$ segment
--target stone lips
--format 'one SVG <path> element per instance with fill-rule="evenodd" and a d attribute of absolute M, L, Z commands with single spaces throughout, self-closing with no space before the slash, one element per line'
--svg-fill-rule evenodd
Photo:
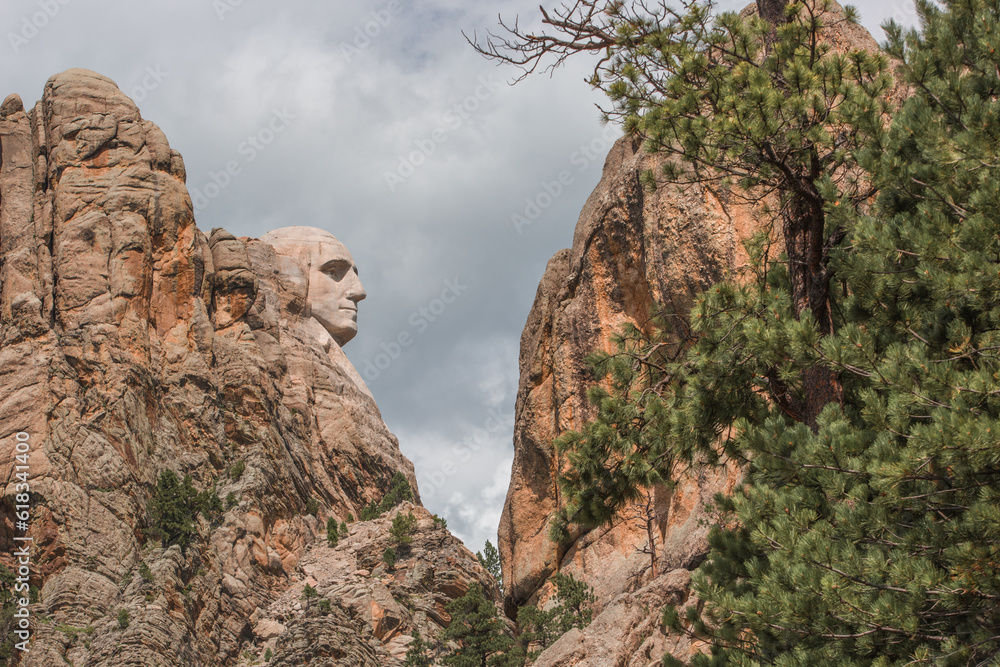
<path fill-rule="evenodd" d="M 252 615 L 284 591 L 308 544 L 321 537 L 327 516 L 344 518 L 383 494 L 393 473 L 402 472 L 416 489 L 412 465 L 400 452 L 367 389 L 338 346 L 319 346 L 311 320 L 301 315 L 306 303 L 300 274 L 277 271 L 278 259 L 270 245 L 216 229 L 208 237 L 196 227 L 182 157 L 110 79 L 85 70 L 70 70 L 49 79 L 41 101 L 27 111 L 15 95 L 0 104 L 0 474 L 5 481 L 5 504 L 12 493 L 15 432 L 30 433 L 31 529 L 34 545 L 32 583 L 41 590 L 41 601 L 32 607 L 34 640 L 21 665 L 76 665 L 231 664 L 253 638 Z M 169 468 L 237 503 L 212 523 L 198 516 L 202 536 L 187 550 L 144 547 L 148 499 L 160 472 Z M 6 510 L 0 528 L 0 559 L 8 564 L 16 528 Z M 121 629 L 115 619 L 122 608 L 131 616 L 129 627 Z M 151 568 L 152 583 L 137 574 L 140 562 Z M 316 517 L 304 511 L 309 498 L 318 502 Z M 88 628 L 87 633 L 67 633 L 58 627 Z"/>

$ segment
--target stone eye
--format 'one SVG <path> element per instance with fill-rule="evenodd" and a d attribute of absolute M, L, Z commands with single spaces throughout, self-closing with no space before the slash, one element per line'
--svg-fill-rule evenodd
<path fill-rule="evenodd" d="M 323 272 L 338 280 L 344 276 L 351 268 L 350 264 L 346 262 L 340 263 L 331 264 L 323 268 Z"/>

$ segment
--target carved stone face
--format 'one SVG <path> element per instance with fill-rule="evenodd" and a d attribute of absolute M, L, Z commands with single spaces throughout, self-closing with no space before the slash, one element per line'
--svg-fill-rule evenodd
<path fill-rule="evenodd" d="M 367 296 L 359 277 L 356 265 L 348 250 L 331 236 L 329 241 L 319 242 L 315 260 L 310 267 L 308 297 L 312 315 L 330 334 L 342 346 L 357 334 L 357 304 Z"/>
<path fill-rule="evenodd" d="M 273 246 L 279 255 L 296 259 L 308 275 L 308 286 L 307 301 L 311 315 L 341 347 L 357 335 L 357 304 L 367 296 L 359 278 L 356 265 L 348 250 L 330 233 L 317 228 L 307 227 L 288 227 L 269 232 L 260 239 Z"/>

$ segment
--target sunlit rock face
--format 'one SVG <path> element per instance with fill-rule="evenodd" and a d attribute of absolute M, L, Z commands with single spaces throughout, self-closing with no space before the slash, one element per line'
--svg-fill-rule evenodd
<path fill-rule="evenodd" d="M 598 598 L 595 620 L 586 630 L 573 630 L 540 655 L 533 667 L 596 667 L 657 664 L 667 649 L 681 659 L 699 649 L 682 638 L 662 634 L 655 611 L 667 604 L 682 606 L 699 603 L 689 591 L 690 573 L 707 554 L 707 518 L 703 507 L 718 492 L 729 492 L 738 479 L 739 470 L 699 471 L 683 477 L 672 492 L 653 488 L 648 496 L 656 517 L 655 536 L 659 576 L 652 578 L 646 528 L 628 509 L 609 527 L 575 532 L 568 545 L 557 545 L 548 538 L 549 523 L 560 504 L 557 476 L 566 464 L 552 448 L 552 440 L 565 431 L 580 429 L 594 414 L 585 397 L 593 378 L 583 359 L 598 348 L 612 353 L 611 337 L 626 323 L 646 328 L 656 303 L 683 314 L 699 292 L 727 276 L 740 281 L 747 259 L 742 242 L 768 226 L 737 193 L 706 187 L 644 189 L 639 178 L 646 169 L 660 174 L 661 158 L 649 155 L 629 139 L 619 139 L 608 155 L 601 180 L 582 210 L 570 248 L 556 253 L 548 263 L 521 339 L 519 390 L 515 409 L 514 456 L 512 476 L 499 528 L 499 545 L 505 581 L 505 611 L 512 616 L 519 605 L 543 602 L 552 594 L 551 575 L 565 572 L 592 585 Z M 859 25 L 830 19 L 824 37 L 835 50 L 879 49 L 874 39 Z M 843 18 L 843 10 L 833 2 L 833 19 Z M 892 98 L 900 100 L 906 92 L 898 87 Z M 757 11 L 751 4 L 743 14 Z M 781 253 L 780 242 L 771 251 Z"/>
<path fill-rule="evenodd" d="M 700 291 L 727 275 L 734 275 L 746 261 L 741 242 L 760 228 L 757 219 L 734 198 L 698 188 L 645 190 L 639 181 L 642 171 L 657 167 L 656 160 L 626 138 L 619 140 L 608 155 L 602 179 L 582 210 L 571 249 L 560 251 L 548 262 L 521 340 L 520 383 L 515 411 L 514 458 L 511 481 L 499 528 L 499 547 L 503 566 L 507 614 L 513 614 L 520 605 L 542 603 L 552 593 L 551 575 L 560 571 L 590 583 L 598 597 L 598 613 L 591 629 L 573 632 L 541 655 L 538 665 L 633 665 L 644 655 L 655 662 L 668 642 L 644 611 L 687 600 L 689 571 L 703 558 L 707 545 L 702 504 L 733 481 L 725 471 L 701 474 L 682 480 L 675 490 L 651 489 L 650 500 L 657 519 L 655 529 L 659 577 L 652 579 L 645 523 L 623 514 L 613 526 L 574 532 L 571 544 L 558 545 L 549 539 L 549 524 L 560 502 L 556 479 L 564 464 L 550 443 L 563 431 L 580 428 L 593 414 L 585 393 L 594 380 L 583 359 L 595 349 L 613 350 L 610 339 L 626 323 L 647 326 L 657 302 L 684 311 Z"/>
<path fill-rule="evenodd" d="M 326 232 L 280 231 L 259 239 L 239 239 L 219 228 L 207 235 L 196 227 L 182 157 L 111 80 L 87 70 L 70 70 L 49 79 L 40 102 L 26 110 L 17 95 L 0 104 L 0 467 L 5 506 L 0 527 L 0 560 L 7 565 L 21 531 L 12 518 L 16 433 L 27 434 L 31 514 L 27 536 L 33 539 L 31 583 L 40 589 L 40 602 L 32 606 L 34 640 L 21 665 L 229 665 L 255 641 L 252 618 L 301 575 L 299 563 L 311 544 L 324 539 L 326 518 L 344 519 L 384 493 L 394 472 L 404 474 L 416 490 L 413 469 L 383 421 L 371 395 L 340 348 L 356 334 L 357 303 L 365 296 L 348 252 Z M 148 502 L 161 471 L 190 475 L 196 490 L 213 489 L 226 506 L 215 520 L 198 517 L 199 534 L 187 551 L 146 541 Z M 152 581 L 138 574 L 140 562 L 151 568 Z M 123 608 L 131 620 L 125 628 L 116 619 Z M 66 625 L 90 630 L 77 634 L 58 630 Z"/>
<path fill-rule="evenodd" d="M 327 332 L 328 337 L 318 336 L 324 347 L 329 347 L 331 341 L 343 346 L 357 334 L 358 303 L 367 296 L 360 280 L 357 267 L 347 248 L 327 231 L 313 227 L 296 226 L 283 228 L 265 234 L 261 240 L 274 248 L 279 257 L 279 261 L 288 268 L 288 273 L 304 277 L 306 284 L 306 309 L 300 313 L 305 319 L 312 318 Z"/>
<path fill-rule="evenodd" d="M 437 638 L 452 618 L 446 609 L 447 602 L 467 592 L 472 583 L 480 585 L 492 599 L 498 602 L 501 596 L 496 583 L 471 552 L 425 509 L 405 502 L 377 519 L 352 524 L 335 545 L 314 543 L 300 562 L 300 578 L 255 617 L 256 655 L 265 654 L 269 648 L 275 653 L 270 664 L 285 667 L 320 665 L 391 667 L 404 663 L 407 647 L 417 632 L 424 638 Z M 413 513 L 416 523 L 411 545 L 401 550 L 389 532 L 395 516 Z M 306 584 L 316 589 L 318 598 L 332 601 L 331 613 L 325 613 L 316 603 L 302 604 Z M 399 550 L 399 560 L 391 571 L 383 561 L 383 552 L 392 546 Z"/>

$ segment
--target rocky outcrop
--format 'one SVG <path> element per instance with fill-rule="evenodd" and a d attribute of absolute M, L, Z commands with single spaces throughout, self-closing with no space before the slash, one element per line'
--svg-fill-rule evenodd
<path fill-rule="evenodd" d="M 401 666 L 415 630 L 432 643 L 451 620 L 445 607 L 450 601 L 465 594 L 473 583 L 478 583 L 499 605 L 500 595 L 497 584 L 462 543 L 454 537 L 424 509 L 405 502 L 379 519 L 349 525 L 349 533 L 332 548 L 325 541 L 312 544 L 292 575 L 289 590 L 253 617 L 255 643 L 248 648 L 247 664 L 273 650 L 272 665 L 377 665 L 381 667 Z M 395 516 L 412 512 L 418 521 L 410 545 L 402 547 L 396 545 L 388 533 Z M 390 546 L 398 551 L 398 561 L 390 570 L 383 561 L 383 552 Z M 323 653 L 306 651 L 310 643 L 327 647 Z M 313 597 L 305 596 L 306 585 L 316 591 Z M 305 656 L 317 662 L 302 661 Z"/>
<path fill-rule="evenodd" d="M 668 652 L 681 659 L 694 655 L 695 649 L 686 637 L 668 636 L 663 633 L 658 611 L 668 604 L 677 607 L 682 614 L 687 608 L 698 604 L 698 600 L 690 594 L 690 572 L 685 569 L 677 569 L 657 578 L 647 585 L 632 593 L 620 595 L 604 605 L 603 610 L 590 625 L 582 629 L 571 629 L 540 655 L 531 667 L 618 667 L 628 665 L 650 667 L 661 664 L 664 653 Z"/>
<path fill-rule="evenodd" d="M 696 471 L 680 479 L 673 490 L 650 489 L 650 503 L 654 516 L 658 578 L 652 578 L 646 525 L 631 519 L 627 510 L 609 527 L 574 533 L 570 544 L 557 545 L 548 536 L 549 523 L 560 504 L 557 476 L 565 464 L 551 445 L 554 438 L 565 431 L 580 428 L 593 414 L 585 393 L 594 380 L 583 359 L 594 350 L 614 351 L 611 338 L 626 322 L 645 329 L 658 304 L 673 312 L 685 313 L 698 293 L 726 276 L 739 280 L 747 261 L 743 243 L 758 231 L 771 231 L 737 193 L 706 186 L 643 188 L 639 176 L 646 170 L 660 171 L 662 158 L 646 154 L 627 137 L 616 142 L 606 160 L 601 181 L 583 207 L 570 249 L 559 251 L 548 263 L 521 339 L 519 390 L 515 409 L 514 458 L 511 480 L 499 528 L 499 546 L 504 572 L 506 614 L 513 619 L 519 605 L 544 603 L 552 593 L 551 575 L 564 571 L 592 585 L 597 596 L 595 621 L 588 629 L 570 632 L 542 654 L 535 666 L 656 665 L 667 648 L 680 657 L 694 650 L 681 639 L 664 636 L 657 624 L 658 611 L 667 603 L 697 604 L 682 584 L 707 553 L 708 522 L 704 507 L 716 492 L 730 492 L 740 471 L 721 469 Z M 837 50 L 879 48 L 863 27 L 842 22 L 826 31 L 826 38 Z M 843 16 L 835 2 L 832 11 Z"/>
<path fill-rule="evenodd" d="M 327 516 L 344 519 L 384 493 L 393 474 L 402 473 L 416 490 L 412 466 L 383 422 L 372 397 L 336 343 L 322 343 L 310 314 L 306 270 L 279 259 L 270 244 L 215 230 L 208 236 L 196 227 L 181 156 L 111 80 L 86 70 L 71 70 L 50 78 L 41 101 L 27 111 L 14 95 L 0 105 L 0 476 L 3 486 L 0 562 L 10 566 L 15 536 L 32 538 L 31 583 L 40 593 L 31 608 L 34 637 L 29 654 L 17 654 L 23 665 L 231 665 L 257 637 L 252 619 L 294 584 L 309 545 L 322 535 Z M 198 534 L 187 550 L 150 540 L 148 502 L 161 471 L 190 476 L 195 489 L 215 493 L 226 506 L 218 515 L 197 518 Z M 306 618 L 281 640 L 289 657 L 306 647 L 330 657 L 344 651 L 369 665 L 373 649 L 352 639 L 340 647 L 334 630 Z M 30 528 L 13 523 L 17 434 L 31 446 L 25 464 L 30 488 Z M 479 567 L 474 556 L 455 556 L 457 570 Z"/>
<path fill-rule="evenodd" d="M 550 443 L 563 431 L 579 428 L 592 413 L 585 394 L 593 379 L 583 359 L 597 348 L 612 351 L 611 337 L 626 323 L 647 327 L 656 303 L 681 311 L 689 307 L 695 295 L 723 277 L 738 272 L 746 260 L 742 243 L 760 227 L 748 208 L 726 193 L 699 187 L 645 190 L 639 181 L 642 171 L 657 167 L 657 161 L 624 137 L 614 145 L 605 163 L 603 178 L 583 208 L 571 249 L 560 251 L 549 261 L 521 340 L 520 383 L 515 412 L 515 454 L 511 481 L 499 529 L 499 547 L 503 563 L 507 613 L 547 595 L 546 581 L 560 569 L 589 582 L 601 600 L 609 601 L 622 592 L 641 588 L 646 582 L 640 573 L 650 560 L 642 551 L 648 542 L 644 525 L 624 519 L 612 527 L 577 535 L 573 545 L 561 547 L 548 538 L 549 523 L 559 504 L 556 476 L 562 464 Z M 670 492 L 653 490 L 659 521 L 657 539 L 676 546 L 661 555 L 663 568 L 694 566 L 704 552 L 701 502 L 728 482 L 725 473 L 705 473 Z"/>

